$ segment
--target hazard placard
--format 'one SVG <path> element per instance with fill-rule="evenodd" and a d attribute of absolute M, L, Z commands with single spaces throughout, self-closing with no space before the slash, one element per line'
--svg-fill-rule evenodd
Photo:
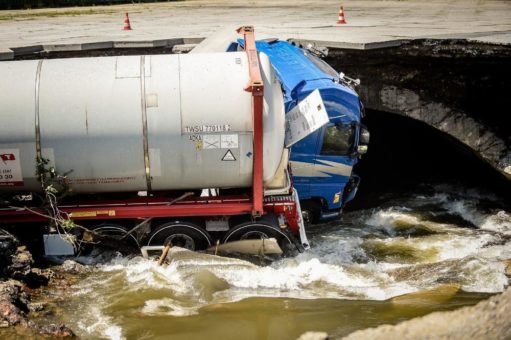
<path fill-rule="evenodd" d="M 19 153 L 19 149 L 0 149 L 0 186 L 23 186 L 23 179 L 22 175 L 20 158 Z"/>
<path fill-rule="evenodd" d="M 223 158 L 222 156 L 222 161 L 236 161 L 236 159 L 234 155 L 233 154 L 230 149 L 224 154 Z"/>

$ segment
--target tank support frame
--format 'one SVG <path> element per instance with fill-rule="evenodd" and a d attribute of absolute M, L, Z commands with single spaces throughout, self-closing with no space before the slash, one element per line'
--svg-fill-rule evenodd
<path fill-rule="evenodd" d="M 75 221 L 98 220 L 129 219 L 142 220 L 150 218 L 192 217 L 203 216 L 222 216 L 247 215 L 252 213 L 253 203 L 248 195 L 240 195 L 238 196 L 199 197 L 191 197 L 176 202 L 172 198 L 160 197 L 139 197 L 120 200 L 82 201 L 70 202 L 59 206 L 60 214 Z M 284 214 L 292 231 L 299 232 L 299 221 L 295 198 L 290 196 L 268 197 L 262 204 L 262 209 L 266 212 L 271 212 L 277 215 Z M 0 209 L 0 221 L 5 224 L 16 223 L 43 222 L 47 220 L 44 210 L 34 207 L 16 207 Z"/>
<path fill-rule="evenodd" d="M 252 195 L 253 202 L 252 215 L 259 218 L 263 213 L 263 197 L 264 193 L 263 184 L 263 103 L 264 87 L 261 74 L 259 60 L 256 47 L 254 31 L 253 26 L 242 26 L 236 31 L 244 36 L 244 47 L 248 57 L 250 80 L 245 90 L 252 93 L 253 101 L 253 120 L 254 124 L 253 129 L 253 148 L 254 152 L 253 159 L 253 176 Z"/>

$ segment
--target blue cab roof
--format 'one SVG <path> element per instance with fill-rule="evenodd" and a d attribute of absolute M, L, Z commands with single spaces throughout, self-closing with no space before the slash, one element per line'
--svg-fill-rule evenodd
<path fill-rule="evenodd" d="M 286 41 L 275 40 L 270 42 L 264 41 L 256 41 L 256 46 L 257 50 L 266 54 L 274 67 L 285 92 L 285 104 L 287 112 L 314 90 L 319 89 L 331 120 L 339 119 L 343 123 L 360 122 L 360 102 L 357 93 L 349 87 L 341 83 L 337 83 L 333 75 L 327 73 L 315 64 L 311 59 L 312 57 L 307 56 L 303 50 Z M 243 39 L 238 42 L 243 46 Z"/>

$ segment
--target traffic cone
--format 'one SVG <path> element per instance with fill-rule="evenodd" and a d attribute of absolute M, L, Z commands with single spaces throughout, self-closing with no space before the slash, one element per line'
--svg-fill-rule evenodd
<path fill-rule="evenodd" d="M 127 11 L 125 14 L 124 25 L 123 30 L 132 30 L 130 23 L 129 17 Z"/>
<path fill-rule="evenodd" d="M 339 24 L 347 24 L 346 19 L 345 21 L 343 6 L 340 6 L 338 19 L 336 23 Z"/>

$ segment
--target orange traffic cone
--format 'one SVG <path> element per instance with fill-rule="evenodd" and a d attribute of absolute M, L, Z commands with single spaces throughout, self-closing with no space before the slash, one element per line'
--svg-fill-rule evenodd
<path fill-rule="evenodd" d="M 129 17 L 127 11 L 125 14 L 124 25 L 123 30 L 132 30 L 130 23 Z"/>
<path fill-rule="evenodd" d="M 338 19 L 336 23 L 339 24 L 345 24 L 347 23 L 345 19 L 344 14 L 343 6 L 340 6 L 339 14 Z"/>

